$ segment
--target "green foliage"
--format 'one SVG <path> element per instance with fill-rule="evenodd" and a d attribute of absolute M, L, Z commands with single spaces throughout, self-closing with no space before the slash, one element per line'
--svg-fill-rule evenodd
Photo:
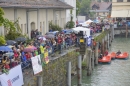
<path fill-rule="evenodd" d="M 99 2 L 101 2 L 101 0 L 96 0 Z"/>
<path fill-rule="evenodd" d="M 90 12 L 90 17 L 94 17 L 95 13 L 96 12 Z"/>
<path fill-rule="evenodd" d="M 85 69 L 87 67 L 87 63 L 86 62 L 82 62 L 82 69 Z"/>
<path fill-rule="evenodd" d="M 18 37 L 23 36 L 22 33 L 22 31 L 20 27 L 18 22 L 20 21 L 16 20 L 17 21 L 13 22 L 7 19 L 5 19 L 5 23 L 6 22 L 4 26 L 6 27 L 7 32 L 8 32 L 5 36 L 7 40 L 13 40 L 17 38 Z"/>
<path fill-rule="evenodd" d="M 78 16 L 80 9 L 80 4 L 79 0 L 76 0 L 76 16 Z"/>
<path fill-rule="evenodd" d="M 94 40 L 98 42 L 102 40 L 105 36 L 107 34 L 111 31 L 107 30 L 105 30 L 105 31 L 101 33 L 101 34 L 94 38 Z"/>
<path fill-rule="evenodd" d="M 81 1 L 80 10 L 80 14 L 85 16 L 88 15 L 89 15 L 90 6 L 91 0 L 83 0 Z"/>
<path fill-rule="evenodd" d="M 68 21 L 66 25 L 66 28 L 70 28 L 68 29 L 74 28 L 75 23 L 72 21 Z"/>
<path fill-rule="evenodd" d="M 49 23 L 49 29 L 53 29 L 51 30 L 55 31 L 57 30 L 60 31 L 63 29 L 58 25 L 54 25 L 51 20 Z"/>
<path fill-rule="evenodd" d="M 3 18 L 4 12 L 2 8 L 0 8 L 0 26 L 2 26 L 4 21 L 4 16 Z"/>
<path fill-rule="evenodd" d="M 73 13 L 72 15 L 73 11 L 71 8 L 70 12 L 71 16 L 71 20 L 66 23 L 66 28 L 70 28 L 68 29 L 74 28 L 75 22 L 73 22 Z"/>
<path fill-rule="evenodd" d="M 22 32 L 20 27 L 19 24 L 19 19 L 13 22 L 13 21 L 8 20 L 8 19 L 3 17 L 4 13 L 4 12 L 2 8 L 0 8 L 0 26 L 2 26 L 3 25 L 6 29 L 7 35 L 6 33 L 6 37 L 5 35 L 6 39 L 10 40 L 14 40 L 16 38 L 23 35 L 20 33 Z"/>
<path fill-rule="evenodd" d="M 6 43 L 5 38 L 2 36 L 0 36 L 0 45 L 5 45 Z"/>

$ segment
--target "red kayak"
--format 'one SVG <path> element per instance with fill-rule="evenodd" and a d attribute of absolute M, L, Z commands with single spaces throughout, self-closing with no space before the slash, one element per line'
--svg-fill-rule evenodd
<path fill-rule="evenodd" d="M 111 62 L 111 57 L 109 56 L 105 56 L 101 59 L 98 59 L 98 62 L 107 63 L 107 62 Z"/>
<path fill-rule="evenodd" d="M 111 57 L 111 59 L 115 59 L 116 55 L 116 53 L 114 52 L 111 53 L 107 55 Z"/>
<path fill-rule="evenodd" d="M 129 57 L 129 54 L 126 52 L 123 53 L 118 55 L 116 55 L 116 58 L 120 59 L 124 59 Z"/>

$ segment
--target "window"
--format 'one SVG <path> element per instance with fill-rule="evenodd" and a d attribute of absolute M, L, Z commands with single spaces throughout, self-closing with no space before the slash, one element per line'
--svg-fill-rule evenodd
<path fill-rule="evenodd" d="M 117 2 L 123 2 L 123 0 L 117 0 Z"/>
<path fill-rule="evenodd" d="M 127 2 L 130 2 L 130 0 L 127 0 Z"/>

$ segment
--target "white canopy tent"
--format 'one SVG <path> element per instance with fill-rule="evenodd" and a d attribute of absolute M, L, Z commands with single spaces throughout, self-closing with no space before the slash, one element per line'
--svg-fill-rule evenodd
<path fill-rule="evenodd" d="M 71 29 L 77 32 L 83 31 L 84 37 L 86 35 L 88 38 L 90 35 L 90 29 L 89 28 L 79 27 L 75 27 L 77 28 L 73 28 Z"/>
<path fill-rule="evenodd" d="M 90 23 L 94 22 L 93 21 L 89 19 L 90 20 L 88 20 L 81 24 L 83 26 L 88 27 Z"/>
<path fill-rule="evenodd" d="M 93 21 L 89 19 L 90 20 L 88 20 L 83 23 L 89 24 L 93 22 Z"/>

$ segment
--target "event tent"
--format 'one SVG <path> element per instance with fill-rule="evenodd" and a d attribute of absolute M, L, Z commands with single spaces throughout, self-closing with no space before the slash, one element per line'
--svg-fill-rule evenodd
<path fill-rule="evenodd" d="M 73 28 L 71 29 L 77 32 L 83 31 L 83 34 L 88 36 L 87 37 L 91 36 L 90 35 L 90 29 L 89 28 L 79 27 L 75 27 L 77 28 Z"/>
<path fill-rule="evenodd" d="M 89 19 L 90 20 L 85 21 L 84 23 L 80 23 L 81 25 L 86 27 L 90 25 L 89 24 L 93 22 L 93 21 Z"/>

